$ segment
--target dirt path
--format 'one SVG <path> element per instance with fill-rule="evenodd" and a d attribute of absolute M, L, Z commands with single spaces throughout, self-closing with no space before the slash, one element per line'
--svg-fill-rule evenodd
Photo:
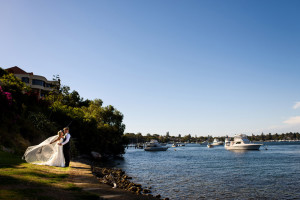
<path fill-rule="evenodd" d="M 152 196 L 138 195 L 134 193 L 121 189 L 117 188 L 115 189 L 108 185 L 99 182 L 96 177 L 92 174 L 91 170 L 91 166 L 80 162 L 76 162 L 74 161 L 70 163 L 70 167 L 71 166 L 69 171 L 70 175 L 70 181 L 78 187 L 82 188 L 85 192 L 86 191 L 96 194 L 101 198 L 99 199 L 116 200 L 157 200 L 159 199 Z"/>

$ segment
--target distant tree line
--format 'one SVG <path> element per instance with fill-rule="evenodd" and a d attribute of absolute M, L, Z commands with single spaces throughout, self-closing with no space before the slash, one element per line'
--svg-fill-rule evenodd
<path fill-rule="evenodd" d="M 124 153 L 124 145 L 126 141 L 123 135 L 125 128 L 123 121 L 123 114 L 111 105 L 104 107 L 102 99 L 84 100 L 75 89 L 71 92 L 69 86 L 61 86 L 51 92 L 44 98 L 40 98 L 24 83 L 13 75 L 0 68 L 0 145 L 13 149 L 19 153 L 23 153 L 28 146 L 37 144 L 50 136 L 57 134 L 57 131 L 69 125 L 74 149 L 79 153 L 89 153 L 92 151 L 96 151 L 102 154 L 115 155 L 120 155 Z M 56 75 L 55 80 L 60 78 Z"/>
<path fill-rule="evenodd" d="M 134 134 L 136 133 L 125 133 L 124 138 L 125 136 L 126 140 L 129 144 L 132 143 L 142 143 L 151 141 L 153 139 L 158 140 L 158 141 L 163 143 L 174 142 L 179 142 L 177 143 L 184 142 L 195 142 L 193 143 L 207 141 L 207 140 L 211 141 L 213 140 L 212 136 L 202 136 L 198 137 L 196 136 L 192 137 L 191 134 L 188 134 L 182 137 L 180 133 L 178 136 L 170 136 L 169 132 L 167 132 L 166 135 L 151 134 L 149 133 L 144 136 L 140 133 Z"/>
<path fill-rule="evenodd" d="M 148 133 L 147 135 L 143 136 L 142 133 L 125 133 L 124 137 L 126 138 L 127 143 L 141 143 L 148 142 L 152 139 L 158 140 L 158 141 L 163 143 L 174 142 L 184 142 L 197 143 L 206 142 L 204 141 L 212 142 L 214 138 L 218 138 L 221 142 L 225 140 L 225 136 L 220 137 L 214 137 L 209 135 L 207 136 L 198 136 L 200 137 L 194 136 L 194 137 L 189 134 L 182 137 L 180 133 L 178 136 L 170 136 L 168 131 L 165 135 L 152 134 Z M 297 132 L 292 132 L 288 133 L 284 133 L 278 134 L 279 133 L 272 134 L 270 133 L 266 134 L 262 133 L 258 135 L 254 135 L 248 136 L 248 139 L 252 141 L 274 141 L 287 140 L 291 141 L 296 140 L 300 140 L 300 134 Z"/>
<path fill-rule="evenodd" d="M 255 135 L 253 134 L 249 137 L 248 138 L 253 141 L 275 141 L 286 140 L 291 141 L 296 140 L 300 140 L 300 136 L 299 132 L 288 132 L 290 133 L 285 133 L 277 134 L 279 133 L 272 134 L 270 133 L 266 134 L 262 133 L 259 135 Z"/>

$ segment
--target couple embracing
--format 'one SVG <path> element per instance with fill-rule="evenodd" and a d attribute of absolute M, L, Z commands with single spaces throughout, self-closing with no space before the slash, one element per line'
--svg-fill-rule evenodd
<path fill-rule="evenodd" d="M 50 137 L 38 145 L 28 147 L 23 157 L 27 162 L 34 164 L 41 165 L 45 165 L 61 167 L 68 167 L 70 162 L 70 140 L 71 136 L 69 132 L 69 129 L 70 128 L 66 127 L 62 130 L 58 131 L 58 135 L 57 135 Z"/>

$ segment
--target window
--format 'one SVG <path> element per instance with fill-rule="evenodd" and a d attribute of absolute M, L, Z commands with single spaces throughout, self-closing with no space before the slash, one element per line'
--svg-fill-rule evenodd
<path fill-rule="evenodd" d="M 44 86 L 45 82 L 44 84 L 44 81 L 35 79 L 32 80 L 32 85 L 37 85 Z"/>
<path fill-rule="evenodd" d="M 48 83 L 45 83 L 45 87 L 49 87 L 48 88 L 52 87 L 52 84 Z"/>
<path fill-rule="evenodd" d="M 25 77 L 22 77 L 22 82 L 27 83 L 29 83 L 29 78 Z"/>

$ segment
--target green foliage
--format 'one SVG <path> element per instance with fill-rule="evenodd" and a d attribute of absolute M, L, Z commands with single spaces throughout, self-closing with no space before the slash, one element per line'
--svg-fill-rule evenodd
<path fill-rule="evenodd" d="M 266 134 L 263 133 L 259 135 L 253 135 L 253 133 L 251 137 L 248 138 L 252 141 L 273 141 L 286 140 L 290 141 L 291 140 L 300 140 L 300 136 L 299 132 L 293 132 L 295 133 L 290 132 L 288 133 L 287 133 L 277 134 L 279 133 L 271 134 L 272 133 Z"/>
<path fill-rule="evenodd" d="M 88 106 L 90 101 L 91 100 L 83 100 L 83 98 L 81 98 L 78 92 L 74 90 L 70 93 L 70 87 L 68 86 L 62 86 L 59 91 L 61 95 L 60 96 L 60 101 L 65 105 L 73 107 L 77 107 Z"/>
<path fill-rule="evenodd" d="M 11 73 L 7 74 L 6 74 L 1 77 L 0 80 L 3 90 L 4 90 L 13 94 L 13 95 L 20 96 L 20 95 L 24 93 L 22 92 L 26 92 L 30 91 L 30 88 L 24 83 L 19 79 L 12 74 Z"/>
<path fill-rule="evenodd" d="M 30 90 L 30 88 L 24 83 L 19 79 L 14 76 L 15 75 L 8 73 L 10 74 L 4 74 L 0 79 L 1 86 L 4 92 L 7 92 L 11 94 L 13 105 L 14 106 L 10 107 L 10 112 L 12 111 L 19 114 L 21 112 L 22 108 L 22 104 L 28 99 L 27 96 L 24 95 L 25 92 L 29 92 Z M 0 100 L 1 105 L 3 103 L 4 103 L 2 98 Z M 12 115 L 14 113 L 11 113 L 8 115 Z"/>
<path fill-rule="evenodd" d="M 8 74 L 5 70 L 0 67 L 0 77 L 2 77 L 4 75 Z"/>
<path fill-rule="evenodd" d="M 73 107 L 66 105 L 59 101 L 55 101 L 50 107 L 50 109 L 54 112 L 59 112 L 64 114 L 69 117 L 74 119 L 77 118 L 83 118 L 84 116 L 84 114 L 81 108 Z"/>
<path fill-rule="evenodd" d="M 54 128 L 52 127 L 56 127 L 55 123 L 49 120 L 43 113 L 39 112 L 32 112 L 30 111 L 28 115 L 28 120 L 30 120 L 32 125 L 37 129 L 41 131 L 45 131 Z"/>
<path fill-rule="evenodd" d="M 98 99 L 94 99 L 96 100 L 91 101 L 88 107 L 83 107 L 82 109 L 84 112 L 85 117 L 84 115 L 84 117 L 86 121 L 90 121 L 98 119 L 100 122 L 101 114 L 101 108 L 103 103 L 102 100 Z"/>
<path fill-rule="evenodd" d="M 123 154 L 124 150 L 123 143 L 124 145 L 123 134 L 125 126 L 122 122 L 124 116 L 119 111 L 112 106 L 102 107 L 102 100 L 96 99 L 92 101 L 91 100 L 88 107 L 73 107 L 63 104 L 62 102 L 56 101 L 52 104 L 50 108 L 53 113 L 53 120 L 57 121 L 57 123 L 61 123 L 61 121 L 72 121 L 71 131 L 75 138 L 76 136 L 78 149 L 82 152 L 87 153 L 91 151 L 97 151 L 101 153 L 116 155 Z"/>

